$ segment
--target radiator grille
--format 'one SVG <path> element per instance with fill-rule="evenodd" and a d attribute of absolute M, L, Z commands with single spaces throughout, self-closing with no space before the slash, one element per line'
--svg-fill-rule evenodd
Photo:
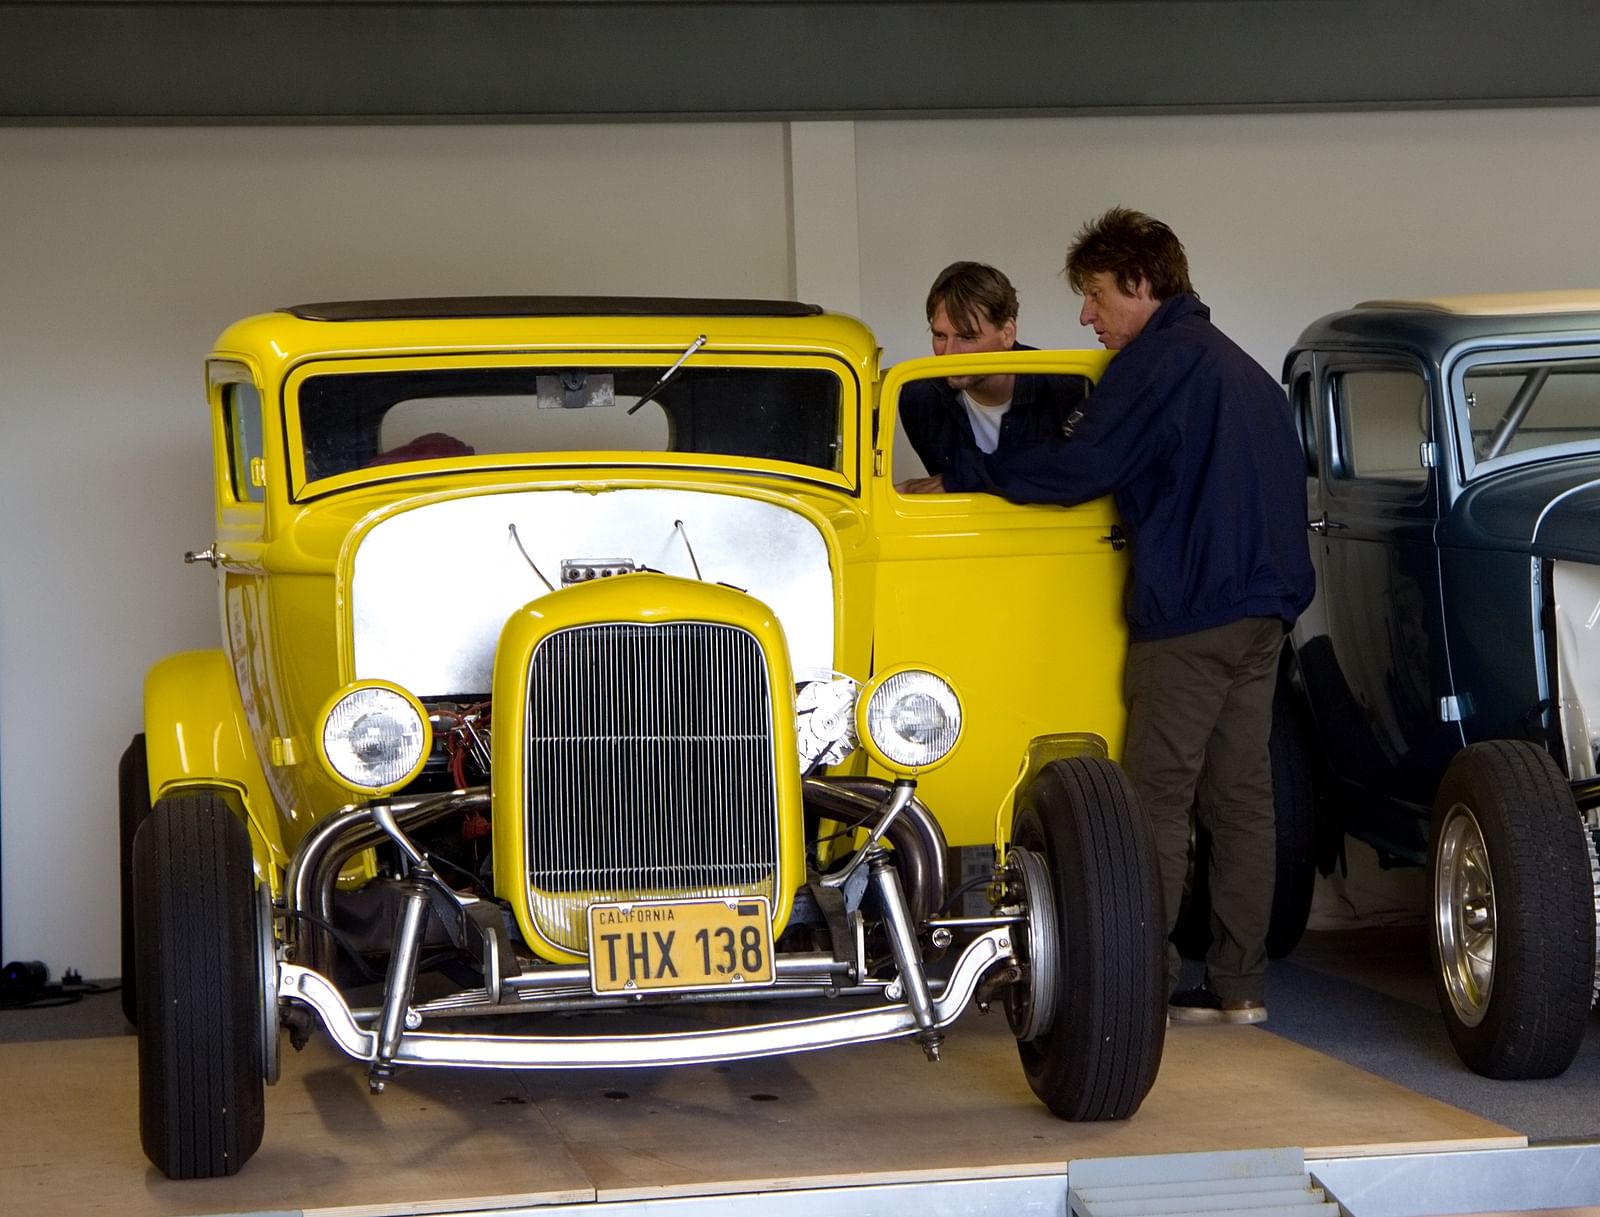
<path fill-rule="evenodd" d="M 526 805 L 530 900 L 535 924 L 550 941 L 579 954 L 588 950 L 585 909 L 590 902 L 651 896 L 774 895 L 778 850 L 776 781 L 768 673 L 762 649 L 753 634 L 734 627 L 693 622 L 661 624 L 605 624 L 561 630 L 542 641 L 531 658 L 527 723 Z"/>

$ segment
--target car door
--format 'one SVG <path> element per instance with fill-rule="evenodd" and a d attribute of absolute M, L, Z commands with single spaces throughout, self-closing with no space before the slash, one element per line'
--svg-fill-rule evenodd
<path fill-rule="evenodd" d="M 1317 470 L 1311 485 L 1311 527 L 1318 578 L 1317 602 L 1296 632 L 1301 669 L 1334 776 L 1372 797 L 1350 801 L 1351 828 L 1384 848 L 1414 856 L 1425 844 L 1425 817 L 1443 761 L 1461 746 L 1461 731 L 1451 683 L 1443 615 L 1436 533 L 1439 517 L 1434 416 L 1427 369 L 1407 354 L 1331 353 L 1317 356 L 1312 409 L 1317 435 Z M 1386 799 L 1398 799 L 1418 813 L 1408 823 L 1386 813 Z"/>
<path fill-rule="evenodd" d="M 1104 353 L 1055 351 L 917 359 L 890 368 L 881 386 L 869 496 L 878 547 L 875 580 L 873 670 L 909 663 L 934 668 L 950 679 L 963 703 L 963 740 L 947 763 L 921 778 L 920 795 L 937 814 L 952 845 L 991 843 L 996 812 L 1014 781 L 1031 739 L 1053 733 L 1086 733 L 1101 737 L 1113 758 L 1120 755 L 1125 727 L 1120 684 L 1127 639 L 1121 604 L 1129 559 L 1108 498 L 1069 508 L 1015 504 L 986 493 L 905 494 L 895 487 L 923 471 L 895 449 L 900 391 L 910 380 L 987 370 L 1098 376 L 1108 358 Z"/>

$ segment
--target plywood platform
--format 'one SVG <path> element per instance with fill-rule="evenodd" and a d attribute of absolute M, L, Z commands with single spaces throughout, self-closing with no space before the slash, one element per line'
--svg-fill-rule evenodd
<path fill-rule="evenodd" d="M 378 1096 L 368 1094 L 363 1070 L 318 1040 L 302 1054 L 286 1050 L 282 1080 L 268 1091 L 266 1140 L 255 1158 L 234 1179 L 172 1183 L 148 1166 L 138 1143 L 134 1040 L 132 1036 L 0 1045 L 0 1208 L 9 1213 L 163 1215 L 342 1210 L 355 1214 L 415 1213 L 825 1185 L 832 1181 L 976 1176 L 1060 1169 L 1074 1158 L 1292 1145 L 1320 1155 L 1339 1147 L 1523 1144 L 1512 1130 L 1410 1091 L 1257 1028 L 1179 1027 L 1169 1029 L 1161 1075 L 1139 1114 L 1127 1122 L 1073 1125 L 1054 1119 L 1030 1094 L 1003 1018 L 971 1014 L 952 1030 L 942 1062 L 930 1065 L 910 1043 L 871 1045 L 773 1060 L 671 1070 L 546 1073 L 412 1070 Z"/>

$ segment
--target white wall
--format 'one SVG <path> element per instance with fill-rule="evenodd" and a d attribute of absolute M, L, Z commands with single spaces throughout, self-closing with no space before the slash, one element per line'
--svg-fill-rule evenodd
<path fill-rule="evenodd" d="M 0 619 L 0 830 L 3 834 L 3 952 L 102 977 L 118 972 L 115 760 L 139 725 L 143 671 L 171 650 L 218 645 L 214 585 L 207 567 L 184 568 L 180 555 L 212 538 L 202 357 L 223 325 L 240 316 L 296 302 L 403 295 L 577 293 L 786 296 L 791 292 L 784 130 L 779 124 L 675 126 L 0 131 Z"/>
<path fill-rule="evenodd" d="M 200 359 L 218 329 L 242 314 L 299 301 L 419 294 L 573 293 L 803 296 L 863 314 L 893 359 L 927 350 L 921 303 L 933 273 L 956 257 L 991 261 L 1009 273 L 1022 293 L 1022 338 L 1039 346 L 1084 345 L 1074 301 L 1057 274 L 1073 230 L 1107 205 L 1126 202 L 1168 220 L 1188 245 L 1197 287 L 1220 323 L 1271 369 L 1305 321 L 1362 299 L 1408 293 L 1600 285 L 1600 109 L 1370 114 L 829 123 L 788 132 L 779 124 L 364 128 L 0 130 L 0 830 L 3 834 L 4 954 L 108 976 L 117 970 L 115 759 L 138 725 L 142 672 L 163 653 L 217 642 L 211 577 L 179 556 L 212 539 Z"/>
<path fill-rule="evenodd" d="M 1020 337 L 1037 346 L 1092 346 L 1092 334 L 1076 325 L 1078 302 L 1058 275 L 1073 233 L 1083 222 L 1116 203 L 1138 208 L 1169 222 L 1187 246 L 1195 286 L 1219 324 L 1276 375 L 1286 347 L 1310 319 L 1370 298 L 1471 291 L 1600 286 L 1600 108 L 874 123 L 857 126 L 863 307 L 892 358 L 926 352 L 921 300 L 938 267 L 961 256 L 994 263 L 1012 277 L 1021 297 Z"/>

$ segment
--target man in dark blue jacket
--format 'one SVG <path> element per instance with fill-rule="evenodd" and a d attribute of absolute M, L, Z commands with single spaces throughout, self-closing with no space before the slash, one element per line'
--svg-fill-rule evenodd
<path fill-rule="evenodd" d="M 1016 501 L 1069 505 L 1112 494 L 1131 545 L 1133 569 L 1124 604 L 1131 638 L 1124 679 L 1129 722 L 1123 762 L 1155 829 L 1169 928 L 1176 922 L 1187 867 L 1192 807 L 1211 832 L 1210 874 L 1214 935 L 1202 987 L 1173 994 L 1169 1012 L 1174 1021 L 1245 1023 L 1265 1020 L 1264 979 L 1276 852 L 1268 743 L 1282 634 L 1313 597 L 1314 581 L 1307 543 L 1304 461 L 1282 389 L 1272 377 L 1210 322 L 1209 311 L 1194 294 L 1182 245 L 1165 223 L 1116 207 L 1078 232 L 1063 271 L 1084 302 L 1079 317 L 1116 356 L 1093 391 L 1070 436 L 1035 448 L 991 454 L 958 454 L 931 490 L 988 491 Z M 1177 987 L 1180 960 L 1169 947 L 1169 987 Z"/>
<path fill-rule="evenodd" d="M 1089 387 L 1085 377 L 1021 374 L 953 377 L 909 382 L 901 394 L 899 409 L 900 424 L 930 476 L 942 474 L 958 451 L 976 454 L 1034 445 L 1061 434 L 1071 411 L 1082 401 Z M 1005 274 L 985 264 L 967 261 L 953 263 L 938 274 L 927 297 L 926 310 L 934 355 L 943 355 L 1035 349 L 1016 342 L 1018 304 L 1015 290 Z"/>

